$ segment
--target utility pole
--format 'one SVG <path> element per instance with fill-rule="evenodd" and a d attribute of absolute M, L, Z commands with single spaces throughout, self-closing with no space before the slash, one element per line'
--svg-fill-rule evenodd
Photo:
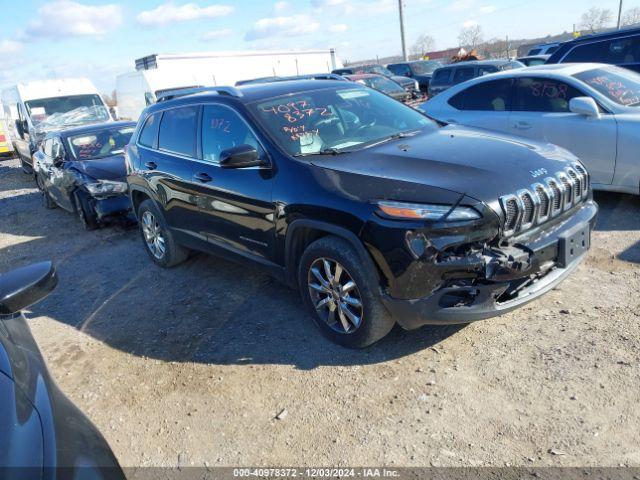
<path fill-rule="evenodd" d="M 619 3 L 619 8 L 617 25 L 617 29 L 620 30 L 621 26 L 621 20 L 622 10 L 623 0 L 620 0 Z"/>
<path fill-rule="evenodd" d="M 405 33 L 404 26 L 403 0 L 398 0 L 399 11 L 400 29 L 401 38 L 402 52 L 403 57 L 404 61 L 408 61 L 408 57 L 406 47 Z"/>

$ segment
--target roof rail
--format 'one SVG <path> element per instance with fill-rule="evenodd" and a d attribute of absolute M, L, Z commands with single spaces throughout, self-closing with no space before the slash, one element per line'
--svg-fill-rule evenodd
<path fill-rule="evenodd" d="M 165 91 L 157 97 L 157 103 L 158 103 L 185 96 L 205 92 L 236 97 L 241 97 L 244 95 L 237 88 L 228 86 L 222 86 L 218 87 L 196 87 L 178 88 Z"/>

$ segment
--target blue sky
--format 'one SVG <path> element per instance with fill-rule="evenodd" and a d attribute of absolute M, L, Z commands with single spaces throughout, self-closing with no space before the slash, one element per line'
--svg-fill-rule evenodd
<path fill-rule="evenodd" d="M 118 1 L 112 0 L 0 0 L 0 86 L 33 79 L 70 76 L 89 76 L 104 93 L 114 89 L 116 75 L 134 69 L 134 59 L 153 53 L 171 53 L 222 50 L 335 48 L 342 59 L 354 60 L 400 53 L 397 0 L 214 0 L 173 1 L 155 0 Z M 420 34 L 426 33 L 434 37 L 438 50 L 456 46 L 458 33 L 463 26 L 476 23 L 481 24 L 486 39 L 497 37 L 526 38 L 558 33 L 572 28 L 583 12 L 593 6 L 609 9 L 616 14 L 619 0 L 405 0 L 406 33 L 409 46 Z M 624 0 L 624 9 L 640 7 L 640 0 Z"/>

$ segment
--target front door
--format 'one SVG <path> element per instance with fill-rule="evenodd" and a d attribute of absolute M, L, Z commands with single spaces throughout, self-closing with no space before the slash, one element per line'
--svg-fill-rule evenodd
<path fill-rule="evenodd" d="M 232 169 L 221 168 L 218 162 L 223 151 L 232 147 L 247 144 L 256 148 L 262 157 L 266 159 L 266 154 L 256 136 L 248 124 L 240 114 L 230 107 L 219 104 L 204 105 L 202 112 L 201 133 L 202 160 L 194 163 L 192 186 L 197 196 L 197 202 L 200 212 L 198 227 L 213 245 L 269 261 L 273 258 L 275 231 L 275 211 L 272 199 L 272 183 L 273 169 L 268 167 L 256 167 Z"/>
<path fill-rule="evenodd" d="M 30 164 L 32 163 L 30 147 L 30 135 L 26 112 L 22 104 L 18 103 L 16 107 L 18 114 L 18 121 L 27 128 L 23 129 L 22 135 L 15 129 L 16 133 L 15 144 L 16 149 L 19 155 Z"/>
<path fill-rule="evenodd" d="M 569 103 L 572 98 L 586 96 L 584 93 L 562 81 L 544 78 L 520 78 L 516 83 L 513 110 L 510 116 L 511 133 L 539 141 L 558 145 L 570 151 L 583 162 L 590 174 L 592 183 L 611 184 L 615 169 L 617 137 L 617 124 L 613 115 L 603 114 L 599 118 L 587 117 L 569 111 Z"/>

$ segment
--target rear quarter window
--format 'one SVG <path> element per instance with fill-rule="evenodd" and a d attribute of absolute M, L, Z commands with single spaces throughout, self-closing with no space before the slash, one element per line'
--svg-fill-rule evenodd
<path fill-rule="evenodd" d="M 158 119 L 160 114 L 153 114 L 147 118 L 139 136 L 138 143 L 143 146 L 150 148 L 154 148 L 157 135 L 158 125 Z"/>
<path fill-rule="evenodd" d="M 455 84 L 461 83 L 467 80 L 471 79 L 475 77 L 475 71 L 474 67 L 463 67 L 456 69 L 453 80 Z"/>

